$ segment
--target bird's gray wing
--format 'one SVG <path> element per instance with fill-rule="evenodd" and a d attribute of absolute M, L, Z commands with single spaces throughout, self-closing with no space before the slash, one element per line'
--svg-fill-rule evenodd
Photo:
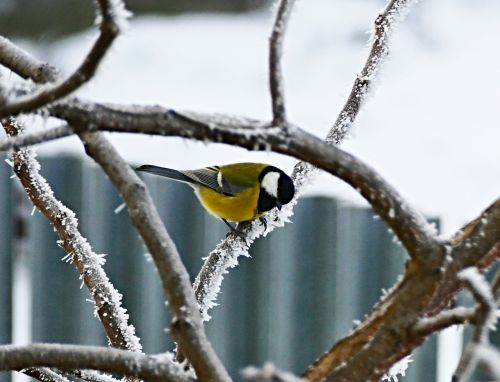
<path fill-rule="evenodd" d="M 181 171 L 184 175 L 191 179 L 196 183 L 200 184 L 212 189 L 217 192 L 221 193 L 228 196 L 233 196 L 238 193 L 244 190 L 245 187 L 238 186 L 230 183 L 222 177 L 219 166 L 213 166 L 195 170 L 189 170 Z"/>

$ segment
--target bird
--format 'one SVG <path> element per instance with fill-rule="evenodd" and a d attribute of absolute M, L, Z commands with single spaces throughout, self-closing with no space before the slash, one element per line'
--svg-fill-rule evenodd
<path fill-rule="evenodd" d="M 268 229 L 264 216 L 275 207 L 280 211 L 282 206 L 287 204 L 294 198 L 295 188 L 292 179 L 282 170 L 274 166 L 263 163 L 250 163 L 244 162 L 218 166 L 212 166 L 190 170 L 178 170 L 152 165 L 144 165 L 137 167 L 135 171 L 150 173 L 188 184 L 193 188 L 200 202 L 207 211 L 224 222 L 234 233 L 238 232 L 228 221 L 239 223 L 253 220 L 257 218 L 263 223 L 264 229 Z"/>

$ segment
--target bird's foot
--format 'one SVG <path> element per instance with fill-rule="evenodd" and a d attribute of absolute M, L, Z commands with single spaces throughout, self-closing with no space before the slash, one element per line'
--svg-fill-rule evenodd
<path fill-rule="evenodd" d="M 259 217 L 260 224 L 261 223 L 264 227 L 264 233 L 267 229 L 267 221 L 265 217 Z"/>
<path fill-rule="evenodd" d="M 239 228 L 239 224 L 235 227 L 229 223 L 226 219 L 222 219 L 222 220 L 230 229 L 230 231 L 226 234 L 226 238 L 227 238 L 232 235 L 235 236 L 239 237 L 246 240 L 246 236 Z"/>

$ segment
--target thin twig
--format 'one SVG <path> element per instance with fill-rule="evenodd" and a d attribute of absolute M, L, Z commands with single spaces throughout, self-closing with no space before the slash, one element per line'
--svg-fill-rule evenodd
<path fill-rule="evenodd" d="M 128 164 L 123 159 L 102 133 L 81 133 L 80 137 L 84 143 L 86 151 L 102 168 L 119 191 L 127 205 L 132 222 L 143 239 L 156 264 L 172 314 L 171 329 L 176 340 L 195 370 L 199 379 L 209 381 L 230 381 L 230 378 L 211 346 L 205 334 L 196 302 L 190 283 L 188 274 L 182 262 L 175 246 L 163 224 L 145 185 Z"/>
<path fill-rule="evenodd" d="M 419 335 L 426 336 L 454 325 L 461 325 L 475 321 L 477 315 L 478 309 L 472 308 L 458 307 L 453 309 L 443 311 L 432 317 L 426 317 L 417 322 L 413 328 L 414 334 Z"/>
<path fill-rule="evenodd" d="M 121 308 L 121 295 L 113 286 L 102 268 L 104 261 L 103 257 L 93 252 L 87 241 L 78 230 L 78 223 L 73 212 L 56 199 L 49 185 L 39 172 L 40 165 L 36 160 L 33 152 L 29 149 L 18 149 L 13 152 L 13 169 L 33 203 L 42 213 L 54 227 L 59 237 L 62 248 L 66 251 L 81 276 L 95 303 L 97 313 L 111 344 L 115 347 L 140 352 L 142 348 L 138 337 L 136 337 L 134 327 L 128 324 L 128 316 L 125 309 Z M 1 122 L 9 135 L 14 136 L 18 134 L 20 127 L 12 118 Z"/>
<path fill-rule="evenodd" d="M 30 112 L 62 98 L 68 95 L 79 88 L 93 77 L 100 64 L 120 31 L 119 22 L 116 18 L 115 8 L 120 7 L 121 2 L 114 2 L 106 0 L 97 1 L 99 6 L 101 19 L 100 28 L 100 33 L 96 41 L 87 55 L 75 72 L 65 79 L 42 87 L 33 93 L 18 98 L 8 102 L 0 108 L 0 118 L 4 118 L 8 116 L 12 116 L 22 113 Z M 40 68 L 45 68 L 42 64 L 27 66 L 20 66 L 23 70 L 23 75 L 27 75 L 29 70 Z M 1 52 L 4 56 L 12 58 L 16 56 L 11 52 Z M 38 72 L 39 79 L 43 79 L 43 75 L 49 75 L 53 72 L 47 69 L 41 76 Z M 13 48 L 4 39 L 2 48 Z M 25 57 L 18 57 L 18 61 L 28 62 Z M 5 64 L 12 65 L 11 60 Z"/>
<path fill-rule="evenodd" d="M 119 349 L 92 346 L 47 344 L 32 344 L 22 346 L 0 345 L 0 371 L 17 370 L 30 367 L 54 367 L 64 371 L 74 370 L 79 368 L 90 369 L 136 377 L 159 382 L 190 382 L 194 381 L 191 375 L 185 372 L 181 366 L 171 362 L 164 362 L 163 359 Z"/>
<path fill-rule="evenodd" d="M 409 11 L 411 6 L 418 1 L 415 0 L 390 0 L 383 12 L 376 18 L 372 38 L 373 42 L 367 59 L 364 66 L 355 79 L 351 92 L 345 104 L 339 114 L 332 128 L 326 137 L 326 141 L 337 145 L 341 143 L 349 133 L 354 122 L 368 94 L 373 87 L 373 83 L 383 64 L 389 52 L 389 39 L 394 27 Z"/>
<path fill-rule="evenodd" d="M 22 49 L 3 36 L 0 36 L 0 64 L 8 68 L 9 68 L 17 74 L 26 79 L 30 78 L 39 83 L 54 81 L 60 76 L 56 68 L 44 62 L 38 60 Z"/>
<path fill-rule="evenodd" d="M 8 138 L 0 141 L 0 151 L 7 151 L 13 149 L 18 149 L 23 147 L 30 146 L 41 143 L 69 136 L 74 133 L 72 129 L 66 124 L 58 126 L 34 132 L 23 133 L 17 136 Z"/>
<path fill-rule="evenodd" d="M 35 368 L 31 367 L 20 370 L 20 372 L 32 378 L 37 379 L 42 382 L 71 382 L 67 378 L 55 371 L 48 368 L 43 367 Z"/>
<path fill-rule="evenodd" d="M 279 4 L 277 10 L 270 38 L 269 49 L 269 71 L 270 89 L 272 101 L 273 121 L 274 126 L 284 127 L 287 120 L 286 116 L 285 101 L 283 78 L 281 66 L 281 60 L 283 49 L 283 42 L 295 0 L 278 0 Z"/>
<path fill-rule="evenodd" d="M 472 294 L 479 305 L 479 310 L 477 315 L 476 328 L 470 342 L 467 346 L 464 352 L 453 376 L 452 382 L 461 382 L 467 380 L 476 366 L 479 360 L 477 349 L 478 346 L 488 346 L 488 333 L 494 326 L 497 320 L 496 313 L 496 303 L 491 289 L 488 283 L 475 267 L 471 267 L 460 272 L 458 276 L 467 288 Z"/>

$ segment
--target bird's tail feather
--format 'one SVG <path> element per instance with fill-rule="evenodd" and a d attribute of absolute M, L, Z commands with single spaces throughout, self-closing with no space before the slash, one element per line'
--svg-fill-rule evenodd
<path fill-rule="evenodd" d="M 181 172 L 177 170 L 162 167 L 151 165 L 143 165 L 135 169 L 138 171 L 145 172 L 165 177 L 170 179 L 188 183 L 193 183 L 193 180 L 188 177 Z"/>

